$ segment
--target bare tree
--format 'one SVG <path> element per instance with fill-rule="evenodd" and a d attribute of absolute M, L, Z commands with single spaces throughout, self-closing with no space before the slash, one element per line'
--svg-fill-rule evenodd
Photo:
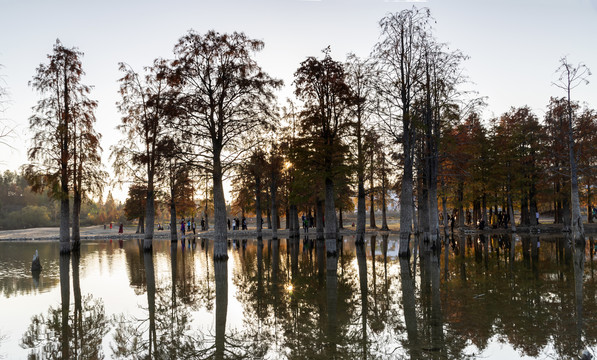
<path fill-rule="evenodd" d="M 171 63 L 174 70 L 173 80 L 179 85 L 182 116 L 183 121 L 180 131 L 186 133 L 182 141 L 187 142 L 193 150 L 188 163 L 211 171 L 213 179 L 215 231 L 214 259 L 227 259 L 226 236 L 227 238 L 226 209 L 222 180 L 226 172 L 243 152 L 252 148 L 251 144 L 243 143 L 244 135 L 260 130 L 267 125 L 273 111 L 272 103 L 274 99 L 273 90 L 283 83 L 272 78 L 263 71 L 253 58 L 254 54 L 262 49 L 264 45 L 262 41 L 251 39 L 243 33 L 221 34 L 212 30 L 203 35 L 191 31 L 179 40 L 174 49 L 175 60 Z"/>
<path fill-rule="evenodd" d="M 366 196 L 364 184 L 365 180 L 365 173 L 366 157 L 364 139 L 365 134 L 367 130 L 367 122 L 372 111 L 372 107 L 374 103 L 374 84 L 375 72 L 373 62 L 369 59 L 361 59 L 353 54 L 349 54 L 346 65 L 347 73 L 347 82 L 351 88 L 355 97 L 355 101 L 352 110 L 353 119 L 353 124 L 355 132 L 356 152 L 357 192 L 357 219 L 356 226 L 357 242 L 363 242 L 366 223 Z"/>
<path fill-rule="evenodd" d="M 420 89 L 423 73 L 423 57 L 424 45 L 430 29 L 431 14 L 428 9 L 420 9 L 414 8 L 394 14 L 389 14 L 380 21 L 381 33 L 381 40 L 376 46 L 374 53 L 381 69 L 378 89 L 385 110 L 381 120 L 386 132 L 396 142 L 402 144 L 403 156 L 403 170 L 400 200 L 400 244 L 399 255 L 403 257 L 409 256 L 409 241 L 414 216 L 413 209 L 413 170 L 414 138 L 415 132 L 413 108 L 414 102 Z"/>
<path fill-rule="evenodd" d="M 576 244 L 584 242 L 584 229 L 581 215 L 578 185 L 577 165 L 574 150 L 573 123 L 574 113 L 572 109 L 571 91 L 582 84 L 588 84 L 587 77 L 591 75 L 590 69 L 584 64 L 573 65 L 568 61 L 566 57 L 560 58 L 560 65 L 556 71 L 559 75 L 558 81 L 552 84 L 565 91 L 567 96 L 568 139 L 569 160 L 570 166 L 571 202 L 571 210 L 572 216 L 571 227 L 573 238 Z"/>
<path fill-rule="evenodd" d="M 160 161 L 161 151 L 160 147 L 167 133 L 165 125 L 167 118 L 171 115 L 170 96 L 166 73 L 165 60 L 156 59 L 152 67 L 145 67 L 146 75 L 141 76 L 125 63 L 120 63 L 119 68 L 125 74 L 120 80 L 120 92 L 122 99 L 118 104 L 118 108 L 123 115 L 122 123 L 116 128 L 124 133 L 125 137 L 112 150 L 116 175 L 122 177 L 135 177 L 135 183 L 147 183 L 144 247 L 145 251 L 149 251 L 152 247 L 155 213 L 155 188 L 159 179 Z"/>

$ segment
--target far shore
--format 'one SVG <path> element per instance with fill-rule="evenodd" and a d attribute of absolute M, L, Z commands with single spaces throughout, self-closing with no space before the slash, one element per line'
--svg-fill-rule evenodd
<path fill-rule="evenodd" d="M 59 239 L 59 227 L 45 227 L 41 228 L 6 230 L 0 231 L 0 241 L 47 241 Z M 125 226 L 122 235 L 118 231 L 118 226 L 104 229 L 103 225 L 81 227 L 81 240 L 112 239 L 134 239 L 143 238 L 144 234 L 134 232 L 138 228 L 133 225 Z M 563 234 L 561 224 L 542 224 L 532 227 L 516 226 L 516 234 L 534 233 L 543 234 Z M 497 229 L 487 228 L 482 231 L 470 226 L 454 229 L 456 234 L 462 233 L 466 234 L 481 233 L 485 234 L 500 233 L 511 233 L 511 229 Z M 257 232 L 255 227 L 249 227 L 248 230 L 228 230 L 228 238 L 257 238 Z M 366 234 L 382 234 L 399 235 L 399 224 L 390 224 L 387 231 L 367 227 Z M 170 230 L 154 230 L 154 240 L 170 239 Z M 339 235 L 346 236 L 355 236 L 355 227 L 349 225 L 339 230 Z M 586 235 L 597 235 L 597 223 L 585 224 L 584 225 Z M 196 231 L 195 237 L 214 239 L 213 229 L 206 231 Z M 278 229 L 278 238 L 288 238 L 290 232 L 286 229 Z M 262 229 L 263 238 L 272 238 L 272 229 Z M 307 235 L 316 236 L 315 228 L 310 228 Z M 193 237 L 192 231 L 187 231 L 186 237 Z M 301 227 L 300 232 L 302 238 L 306 235 Z M 182 239 L 182 234 L 178 230 L 178 239 Z M 443 233 L 443 227 L 440 225 L 440 232 Z"/>

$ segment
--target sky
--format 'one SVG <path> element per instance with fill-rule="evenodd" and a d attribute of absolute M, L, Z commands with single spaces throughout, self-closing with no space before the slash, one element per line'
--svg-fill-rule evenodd
<path fill-rule="evenodd" d="M 115 129 L 121 118 L 115 105 L 118 100 L 118 62 L 126 62 L 139 71 L 158 57 L 171 58 L 174 43 L 190 29 L 203 33 L 211 29 L 221 32 L 243 31 L 250 37 L 264 41 L 265 47 L 255 58 L 270 76 L 284 80 L 285 85 L 279 94 L 281 103 L 292 94 L 293 73 L 307 56 L 321 57 L 321 50 L 330 45 L 334 60 L 343 61 L 350 52 L 362 57 L 368 56 L 380 35 L 379 22 L 385 15 L 415 6 L 429 8 L 433 17 L 436 38 L 470 57 L 462 66 L 470 81 L 466 87 L 485 97 L 487 105 L 483 114 L 485 120 L 501 115 L 512 107 L 528 105 L 541 119 L 551 96 L 564 96 L 563 92 L 551 84 L 558 79 L 555 73 L 561 57 L 566 56 L 571 63 L 582 63 L 597 71 L 597 0 L 430 0 L 426 1 L 358 0 L 224 0 L 165 1 L 139 0 L 116 1 L 0 0 L 0 83 L 9 95 L 0 113 L 4 125 L 14 128 L 14 135 L 7 141 L 11 147 L 0 144 L 0 171 L 17 169 L 27 161 L 26 154 L 30 136 L 28 120 L 39 97 L 28 85 L 40 63 L 45 62 L 57 38 L 67 47 L 76 47 L 85 54 L 81 62 L 86 73 L 83 82 L 94 87 L 90 97 L 98 101 L 96 129 L 102 134 L 103 159 L 107 169 L 112 169 L 108 159 L 111 145 L 115 145 L 121 136 Z M 588 85 L 573 90 L 573 98 L 597 109 L 597 73 Z M 124 200 L 125 191 L 115 189 L 115 197 Z"/>

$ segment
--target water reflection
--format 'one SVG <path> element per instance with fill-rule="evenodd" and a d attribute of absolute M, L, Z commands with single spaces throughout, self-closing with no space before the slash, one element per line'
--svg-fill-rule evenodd
<path fill-rule="evenodd" d="M 50 306 L 47 311 L 47 315 L 42 314 L 34 315 L 27 329 L 20 339 L 20 347 L 29 350 L 28 359 L 100 359 L 104 357 L 102 346 L 102 342 L 109 329 L 109 322 L 106 316 L 103 302 L 89 295 L 82 297 L 79 276 L 80 253 L 76 251 L 71 254 L 61 254 L 59 259 L 60 267 L 60 289 L 61 297 L 60 306 Z M 71 314 L 70 291 L 70 269 L 71 255 L 73 269 L 72 276 L 73 282 L 74 304 L 73 312 Z"/>
<path fill-rule="evenodd" d="M 438 359 L 531 357 L 572 358 L 583 348 L 594 352 L 597 342 L 596 291 L 593 261 L 593 239 L 589 238 L 586 247 L 571 246 L 566 238 L 533 235 L 513 236 L 503 234 L 495 236 L 456 236 L 442 240 L 443 248 L 435 249 L 422 242 L 416 256 L 409 260 L 397 258 L 397 239 L 391 236 L 372 236 L 356 246 L 353 238 L 336 239 L 336 254 L 327 252 L 324 239 L 296 238 L 287 240 L 253 239 L 231 241 L 228 261 L 213 261 L 213 242 L 203 239 L 189 239 L 184 248 L 168 241 L 154 241 L 154 252 L 144 252 L 140 241 L 83 243 L 81 253 L 54 260 L 47 254 L 39 285 L 55 283 L 53 301 L 46 312 L 34 309 L 18 334 L 26 354 L 10 351 L 8 358 L 22 358 L 29 354 L 33 358 L 245 358 L 381 359 L 404 358 Z M 106 314 L 103 299 L 109 299 L 111 290 L 96 286 L 95 274 L 116 280 L 123 278 L 132 292 L 110 303 L 110 313 Z M 30 282 L 21 284 L 25 290 L 8 286 L 1 303 L 33 290 Z M 10 333 L 12 329 L 0 324 L 0 334 Z M 40 254 L 52 253 L 40 246 Z M 11 341 L 10 337 L 2 343 L 3 349 Z"/>

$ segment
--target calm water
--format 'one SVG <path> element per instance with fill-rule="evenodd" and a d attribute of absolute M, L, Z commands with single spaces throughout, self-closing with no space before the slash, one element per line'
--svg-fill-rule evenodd
<path fill-rule="evenodd" d="M 69 358 L 169 358 L 364 359 L 459 359 L 574 358 L 581 349 L 597 350 L 597 303 L 592 241 L 579 250 L 560 237 L 525 237 L 502 235 L 489 238 L 457 237 L 438 257 L 428 253 L 403 262 L 397 258 L 397 237 L 368 236 L 365 246 L 355 246 L 353 238 L 343 237 L 338 257 L 327 257 L 322 242 L 299 240 L 258 241 L 253 238 L 230 243 L 228 262 L 213 263 L 213 242 L 200 240 L 185 249 L 168 241 L 154 241 L 153 254 L 144 254 L 139 240 L 83 242 L 80 255 L 59 257 L 57 242 L 0 242 L 0 357 L 7 359 L 58 358 L 67 353 Z M 38 278 L 30 273 L 31 257 L 38 249 L 44 269 Z"/>

